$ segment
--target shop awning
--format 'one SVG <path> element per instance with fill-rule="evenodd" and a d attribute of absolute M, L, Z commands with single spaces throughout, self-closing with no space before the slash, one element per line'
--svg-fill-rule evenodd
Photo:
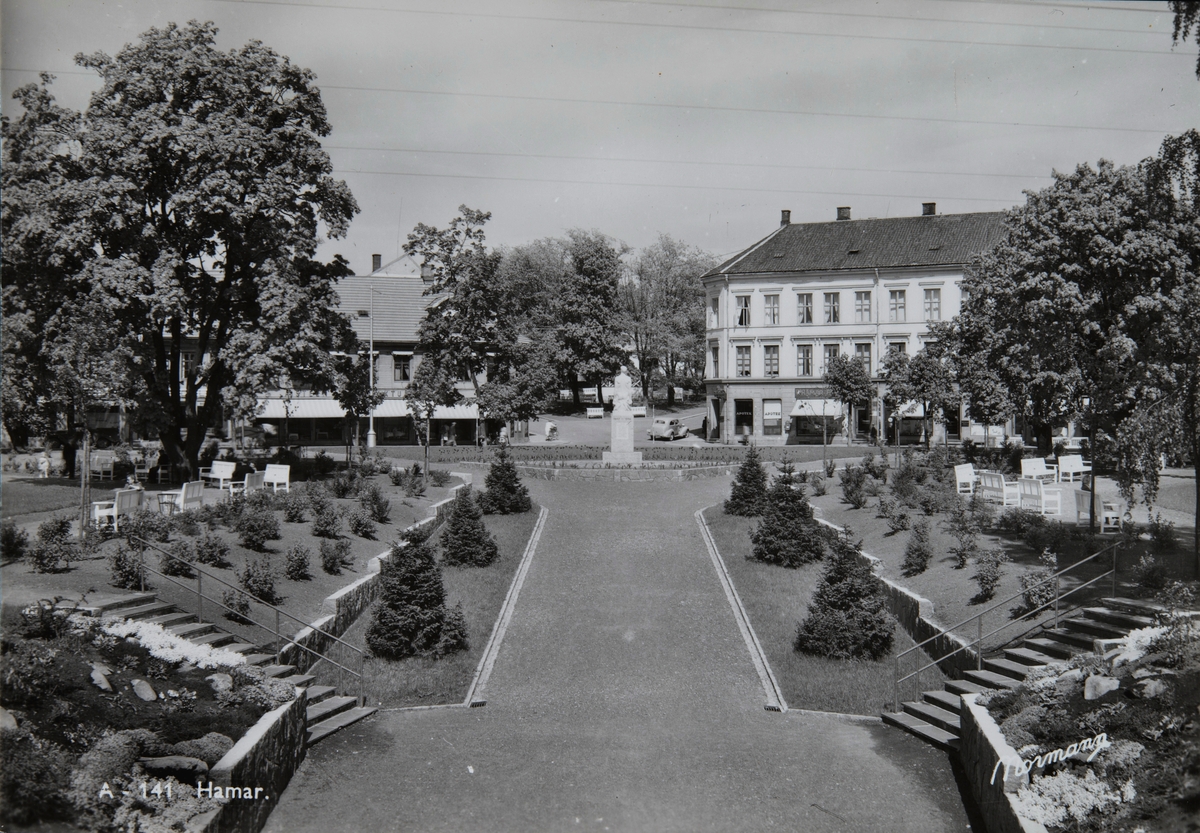
<path fill-rule="evenodd" d="M 912 401 L 908 401 L 901 406 L 893 413 L 902 417 L 913 418 L 923 418 L 925 415 L 923 404 Z"/>
<path fill-rule="evenodd" d="M 797 400 L 790 415 L 795 416 L 816 416 L 839 417 L 843 416 L 844 409 L 841 403 L 834 400 L 803 400 Z"/>
<path fill-rule="evenodd" d="M 344 418 L 346 412 L 335 399 L 299 399 L 293 400 L 289 403 L 281 399 L 266 399 L 263 404 L 263 409 L 256 417 L 260 419 L 281 420 L 287 418 Z"/>

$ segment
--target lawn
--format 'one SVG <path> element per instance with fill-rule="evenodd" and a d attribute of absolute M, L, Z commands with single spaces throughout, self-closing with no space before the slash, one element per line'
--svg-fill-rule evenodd
<path fill-rule="evenodd" d="M 499 545 L 499 558 L 487 567 L 444 567 L 443 577 L 448 607 L 461 603 L 466 617 L 469 648 L 440 660 L 419 657 L 400 661 L 388 661 L 367 656 L 364 661 L 364 692 L 367 704 L 388 707 L 439 705 L 462 702 L 465 696 L 537 520 L 539 508 L 535 505 L 530 512 L 517 515 L 485 515 L 485 524 Z M 355 647 L 365 650 L 365 634 L 373 616 L 368 610 L 342 638 Z M 355 669 L 358 655 L 339 645 L 330 654 L 334 660 Z M 319 684 L 339 685 L 337 669 L 322 664 L 317 669 Z M 343 673 L 340 683 L 344 694 L 357 694 L 353 679 Z"/>
<path fill-rule="evenodd" d="M 831 660 L 797 653 L 791 648 L 795 633 L 823 571 L 823 564 L 817 563 L 790 569 L 749 560 L 746 556 L 751 552 L 750 532 L 758 525 L 758 519 L 726 515 L 719 506 L 709 508 L 704 514 L 717 547 L 741 599 L 789 707 L 854 714 L 878 715 L 893 699 L 894 664 L 890 658 L 914 645 L 903 629 L 897 626 L 892 654 L 879 662 Z M 945 678 L 935 668 L 922 673 L 923 688 L 937 688 Z"/>
<path fill-rule="evenodd" d="M 11 519 L 19 523 L 30 520 L 30 516 L 64 510 L 77 514 L 82 499 L 79 482 L 56 477 L 46 479 L 13 476 L 5 472 L 0 485 L 0 502 L 2 502 L 4 519 Z M 98 488 L 93 484 L 93 500 L 101 500 L 111 494 L 111 487 L 107 489 Z"/>

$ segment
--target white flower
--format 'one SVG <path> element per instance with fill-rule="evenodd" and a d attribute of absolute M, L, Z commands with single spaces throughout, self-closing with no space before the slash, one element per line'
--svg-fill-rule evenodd
<path fill-rule="evenodd" d="M 104 621 L 103 630 L 107 635 L 133 640 L 145 647 L 154 658 L 175 664 L 189 662 L 201 669 L 238 666 L 245 663 L 245 659 L 241 654 L 221 648 L 195 644 L 166 630 L 159 624 L 142 621 L 111 618 Z"/>

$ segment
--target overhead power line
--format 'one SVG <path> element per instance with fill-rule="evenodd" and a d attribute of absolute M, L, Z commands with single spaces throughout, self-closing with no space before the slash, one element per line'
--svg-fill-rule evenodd
<path fill-rule="evenodd" d="M 492 156 L 509 158 L 656 164 L 690 165 L 710 167 L 763 168 L 774 170 L 808 170 L 919 175 L 1028 179 L 1053 179 L 1048 175 L 990 173 L 920 170 L 887 169 L 817 165 L 799 165 L 774 162 L 764 163 L 749 163 L 668 159 L 520 153 L 487 151 L 470 151 L 435 149 L 372 147 L 324 144 L 325 150 L 452 155 L 459 156 Z"/>

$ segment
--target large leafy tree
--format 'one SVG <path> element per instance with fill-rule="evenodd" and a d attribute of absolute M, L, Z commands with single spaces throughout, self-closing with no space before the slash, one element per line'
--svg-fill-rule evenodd
<path fill-rule="evenodd" d="M 854 404 L 869 401 L 874 393 L 874 389 L 867 371 L 862 362 L 850 356 L 841 354 L 832 358 L 826 366 L 824 379 L 831 395 L 845 406 L 847 417 L 847 445 L 851 444 L 851 409 Z"/>
<path fill-rule="evenodd" d="M 1200 44 L 1200 3 L 1195 0 L 1170 0 L 1168 4 L 1170 9 L 1174 13 L 1173 28 L 1173 46 L 1181 42 L 1186 44 L 1189 36 L 1194 31 L 1195 40 Z M 1196 75 L 1200 80 L 1200 57 L 1197 58 Z"/>
<path fill-rule="evenodd" d="M 16 93 L 26 110 L 15 123 L 4 122 L 5 313 L 18 312 L 26 339 L 4 346 L 24 358 L 33 375 L 53 376 L 52 359 L 41 340 L 68 301 L 87 293 L 103 295 L 117 325 L 138 345 L 129 387 L 141 386 L 140 409 L 146 422 L 156 427 L 171 460 L 194 469 L 206 430 L 227 413 L 253 414 L 259 393 L 282 386 L 328 389 L 337 379 L 330 354 L 354 344 L 348 322 L 336 310 L 335 280 L 350 271 L 340 256 L 327 265 L 313 260 L 320 233 L 341 237 L 358 208 L 346 184 L 330 177 L 332 166 L 319 140 L 331 131 L 313 75 L 255 40 L 228 53 L 217 49 L 212 22 L 152 28 L 114 57 L 101 53 L 76 56 L 76 62 L 99 73 L 102 83 L 82 116 L 57 107 L 48 91 L 48 80 Z"/>
<path fill-rule="evenodd" d="M 904 352 L 892 351 L 885 356 L 884 367 L 888 388 L 884 398 L 892 408 L 899 408 L 910 402 L 919 403 L 924 410 L 923 423 L 925 428 L 926 448 L 930 445 L 932 430 L 931 421 L 944 422 L 946 410 L 957 407 L 960 398 L 948 360 L 942 354 L 940 341 L 937 346 L 927 345 L 910 358 Z"/>

